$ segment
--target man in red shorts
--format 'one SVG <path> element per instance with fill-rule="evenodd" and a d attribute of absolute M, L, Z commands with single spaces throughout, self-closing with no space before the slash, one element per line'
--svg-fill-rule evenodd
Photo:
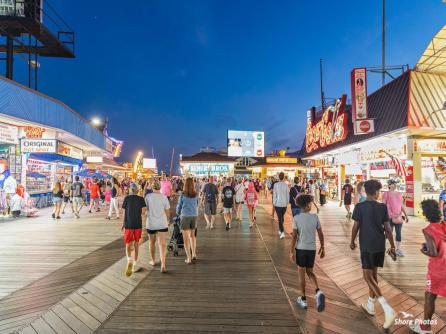
<path fill-rule="evenodd" d="M 138 271 L 137 260 L 138 260 L 139 244 L 142 232 L 142 218 L 143 210 L 145 210 L 146 205 L 143 197 L 137 195 L 138 187 L 135 183 L 131 183 L 129 190 L 129 195 L 126 196 L 123 202 L 122 208 L 124 209 L 124 220 L 121 228 L 124 230 L 124 241 L 126 245 L 127 264 L 125 273 L 128 277 L 132 275 L 132 273 Z M 132 248 L 134 251 L 134 262 L 132 259 Z"/>

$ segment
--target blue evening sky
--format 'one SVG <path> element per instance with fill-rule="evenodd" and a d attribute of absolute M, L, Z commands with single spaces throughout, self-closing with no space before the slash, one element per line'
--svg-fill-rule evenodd
<path fill-rule="evenodd" d="M 77 33 L 77 58 L 73 60 L 49 59 L 42 61 L 39 90 L 63 101 L 87 118 L 96 115 L 110 117 L 110 134 L 125 141 L 123 157 L 130 161 L 139 148 L 149 155 L 152 145 L 161 168 L 166 170 L 172 147 L 180 154 L 192 154 L 207 145 L 219 148 L 225 146 L 227 129 L 266 130 L 267 150 L 289 147 L 294 150 L 300 146 L 304 135 L 306 110 L 313 105 L 320 105 L 319 88 L 319 57 L 325 60 L 325 91 L 327 97 L 337 97 L 344 93 L 350 94 L 349 74 L 352 67 L 380 65 L 381 48 L 381 0 L 265 1 L 205 0 L 133 0 L 51 1 Z M 387 63 L 414 65 L 432 37 L 446 22 L 446 5 L 440 0 L 387 0 Z M 378 87 L 380 76 L 371 74 L 369 93 Z"/>

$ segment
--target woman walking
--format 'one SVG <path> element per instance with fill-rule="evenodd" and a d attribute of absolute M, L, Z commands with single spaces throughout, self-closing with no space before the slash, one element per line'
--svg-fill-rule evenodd
<path fill-rule="evenodd" d="M 149 242 L 150 264 L 155 267 L 155 243 L 158 243 L 161 265 L 161 272 L 163 273 L 167 272 L 166 265 L 166 239 L 168 232 L 168 221 L 170 214 L 170 205 L 167 197 L 159 192 L 161 187 L 159 182 L 155 181 L 152 186 L 153 192 L 146 195 L 145 200 L 147 208 L 147 219 L 146 226 L 149 237 Z"/>
<path fill-rule="evenodd" d="M 181 228 L 183 233 L 184 247 L 187 258 L 185 261 L 188 265 L 197 259 L 196 250 L 196 240 L 195 231 L 197 224 L 198 211 L 199 199 L 198 194 L 196 191 L 196 187 L 192 178 L 188 177 L 185 183 L 183 193 L 181 194 L 177 205 L 176 212 L 180 217 Z"/>
<path fill-rule="evenodd" d="M 326 204 L 326 198 L 328 190 L 328 187 L 326 182 L 327 181 L 322 179 L 319 186 L 319 190 L 320 204 L 322 206 Z"/>
<path fill-rule="evenodd" d="M 357 183 L 356 187 L 356 191 L 354 197 L 354 204 L 356 205 L 365 201 L 367 197 L 365 191 L 364 187 L 364 183 L 365 182 L 361 181 Z"/>
<path fill-rule="evenodd" d="M 388 213 L 390 220 L 390 224 L 393 233 L 394 228 L 395 229 L 396 235 L 396 255 L 403 258 L 404 254 L 400 249 L 402 238 L 401 232 L 404 220 L 408 223 L 408 217 L 403 204 L 403 198 L 401 193 L 396 190 L 397 184 L 397 180 L 390 179 L 388 182 L 389 191 L 385 192 L 382 199 L 383 203 L 387 205 Z"/>
<path fill-rule="evenodd" d="M 60 214 L 62 203 L 63 194 L 63 190 L 60 181 L 56 182 L 53 188 L 53 199 L 54 209 L 52 214 L 52 218 L 61 219 Z"/>
<path fill-rule="evenodd" d="M 236 220 L 240 222 L 242 222 L 242 211 L 243 203 L 245 195 L 245 187 L 242 179 L 238 179 L 238 183 L 235 187 L 235 191 L 236 193 L 235 198 L 235 202 Z"/>
<path fill-rule="evenodd" d="M 113 177 L 111 185 L 111 194 L 109 210 L 108 215 L 106 219 L 110 220 L 114 211 L 116 216 L 116 220 L 120 218 L 118 202 L 118 191 L 119 183 L 115 177 Z"/>
<path fill-rule="evenodd" d="M 255 189 L 253 182 L 248 183 L 248 188 L 245 194 L 245 198 L 244 199 L 246 204 L 248 208 L 250 221 L 249 227 L 252 228 L 255 222 L 255 210 L 258 200 L 258 195 Z"/>

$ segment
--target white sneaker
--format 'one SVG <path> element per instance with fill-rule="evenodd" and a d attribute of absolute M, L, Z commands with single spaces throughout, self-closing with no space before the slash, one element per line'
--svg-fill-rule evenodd
<path fill-rule="evenodd" d="M 391 327 L 394 323 L 396 316 L 396 314 L 393 309 L 391 311 L 385 312 L 385 320 L 383 326 L 384 329 L 387 329 Z"/>
<path fill-rule="evenodd" d="M 325 296 L 320 289 L 315 295 L 315 296 L 317 311 L 320 312 L 324 311 L 325 307 Z"/>
<path fill-rule="evenodd" d="M 280 236 L 282 232 L 279 230 L 278 232 L 279 236 Z"/>
<path fill-rule="evenodd" d="M 417 321 L 413 324 L 412 324 L 409 326 L 411 330 L 415 333 L 420 334 L 431 334 L 434 332 L 431 330 L 423 330 L 421 327 L 420 323 Z"/>
<path fill-rule="evenodd" d="M 140 270 L 140 268 L 137 263 L 136 260 L 133 264 L 132 273 L 134 273 Z"/>
<path fill-rule="evenodd" d="M 365 303 L 361 304 L 361 306 L 369 315 L 374 316 L 375 314 L 375 308 L 374 301 L 373 303 L 370 299 Z"/>
<path fill-rule="evenodd" d="M 301 308 L 306 310 L 308 306 L 307 305 L 307 301 L 302 299 L 302 297 L 298 297 L 296 300 L 296 304 Z"/>
<path fill-rule="evenodd" d="M 396 253 L 396 256 L 400 257 L 404 257 L 404 253 L 399 249 L 397 249 L 395 253 Z"/>
<path fill-rule="evenodd" d="M 280 237 L 280 239 L 284 239 L 285 237 L 285 232 L 281 232 Z"/>

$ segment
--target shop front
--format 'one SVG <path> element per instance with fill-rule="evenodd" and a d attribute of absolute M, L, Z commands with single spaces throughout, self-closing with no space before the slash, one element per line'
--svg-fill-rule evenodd
<path fill-rule="evenodd" d="M 233 177 L 235 168 L 236 161 L 229 157 L 213 152 L 201 152 L 197 154 L 192 156 L 182 156 L 180 162 L 181 175 L 196 177 L 199 178 L 211 176 L 220 177 Z"/>
<path fill-rule="evenodd" d="M 446 179 L 446 111 L 443 106 L 446 100 L 446 76 L 442 74 L 420 72 L 411 69 L 367 97 L 367 109 L 365 117 L 374 121 L 367 134 L 355 129 L 355 111 L 353 107 L 345 105 L 333 112 L 309 112 L 309 117 L 303 158 L 311 169 L 327 179 L 335 179 L 337 183 L 337 195 L 339 199 L 341 187 L 347 178 L 352 184 L 369 179 L 378 179 L 383 185 L 383 191 L 387 191 L 387 181 L 395 178 L 398 182 L 397 190 L 402 193 L 408 213 L 421 216 L 420 204 L 423 199 L 430 198 L 438 199 Z"/>
<path fill-rule="evenodd" d="M 305 166 L 300 163 L 297 157 L 290 157 L 283 155 L 272 156 L 268 156 L 263 159 L 259 159 L 256 163 L 247 168 L 252 170 L 252 174 L 254 178 L 258 178 L 262 180 L 266 178 L 277 177 L 282 171 L 288 180 L 292 180 L 296 176 L 303 175 L 305 168 Z"/>

